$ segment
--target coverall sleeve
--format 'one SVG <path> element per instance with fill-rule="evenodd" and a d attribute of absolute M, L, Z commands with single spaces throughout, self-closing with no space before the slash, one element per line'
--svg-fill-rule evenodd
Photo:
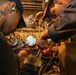
<path fill-rule="evenodd" d="M 13 53 L 12 49 L 8 43 L 7 45 L 7 43 L 3 36 L 1 34 L 0 37 L 0 75 L 16 75 L 16 63 Z"/>
<path fill-rule="evenodd" d="M 76 33 L 76 2 L 72 2 L 74 3 L 70 3 L 66 8 L 67 9 L 63 9 L 65 10 L 56 18 L 56 20 L 55 24 L 50 26 L 48 29 L 48 37 L 52 39 L 54 42 L 59 42 L 61 40 L 66 39 Z"/>

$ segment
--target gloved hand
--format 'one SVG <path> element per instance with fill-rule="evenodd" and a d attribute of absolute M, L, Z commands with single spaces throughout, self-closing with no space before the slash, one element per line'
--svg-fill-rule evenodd
<path fill-rule="evenodd" d="M 20 50 L 18 54 L 20 61 L 25 61 L 23 60 L 27 57 L 27 53 L 26 50 Z"/>
<path fill-rule="evenodd" d="M 42 32 L 40 36 L 37 41 L 36 45 L 40 47 L 38 48 L 44 48 L 44 44 L 46 41 L 47 38 L 48 40 L 48 30 L 44 30 L 46 31 Z"/>
<path fill-rule="evenodd" d="M 35 68 L 37 65 L 37 59 L 35 57 L 35 55 L 34 57 L 31 53 L 29 56 L 25 58 L 24 63 L 25 65 L 27 63 L 33 65 Z"/>

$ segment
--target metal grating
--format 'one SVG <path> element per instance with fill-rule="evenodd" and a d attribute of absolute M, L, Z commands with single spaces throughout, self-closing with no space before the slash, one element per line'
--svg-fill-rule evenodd
<path fill-rule="evenodd" d="M 42 5 L 43 0 L 21 0 L 21 2 L 25 11 L 25 9 L 30 10 L 36 10 L 40 11 L 43 10 Z"/>

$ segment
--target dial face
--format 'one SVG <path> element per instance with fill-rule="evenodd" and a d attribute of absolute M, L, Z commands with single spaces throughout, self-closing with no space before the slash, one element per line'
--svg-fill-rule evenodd
<path fill-rule="evenodd" d="M 26 39 L 26 44 L 28 44 L 30 46 L 34 46 L 36 43 L 36 38 L 33 36 L 28 36 Z"/>

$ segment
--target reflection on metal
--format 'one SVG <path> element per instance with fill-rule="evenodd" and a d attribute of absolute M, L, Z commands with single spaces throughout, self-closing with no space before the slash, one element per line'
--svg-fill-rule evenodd
<path fill-rule="evenodd" d="M 39 32 L 39 29 L 26 29 L 24 30 L 22 31 L 24 32 Z M 40 32 L 43 32 L 45 30 L 41 29 L 40 28 Z M 21 31 L 21 29 L 17 29 L 16 31 Z"/>
<path fill-rule="evenodd" d="M 43 9 L 37 8 L 24 8 L 24 10 L 35 10 L 39 11 Z"/>
<path fill-rule="evenodd" d="M 35 19 L 41 19 L 39 18 L 43 15 L 43 11 L 39 11 L 37 14 L 36 12 Z"/>
<path fill-rule="evenodd" d="M 27 2 L 21 2 L 22 4 L 27 5 L 41 5 L 39 6 L 43 5 L 40 3 L 36 3 L 34 2 L 30 3 L 32 2 L 28 3 L 29 2 L 25 3 Z"/>

